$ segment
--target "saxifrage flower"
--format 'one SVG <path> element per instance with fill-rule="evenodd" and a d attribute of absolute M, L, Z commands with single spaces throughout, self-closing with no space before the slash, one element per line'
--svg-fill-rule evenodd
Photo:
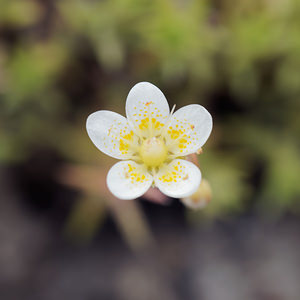
<path fill-rule="evenodd" d="M 151 186 L 155 186 L 163 193 L 171 197 L 177 198 L 188 197 L 196 191 L 201 181 L 201 173 L 198 167 L 183 158 L 186 156 L 196 152 L 204 145 L 212 130 L 212 118 L 210 114 L 203 106 L 196 104 L 188 105 L 181 108 L 174 113 L 169 108 L 168 102 L 160 89 L 148 82 L 140 82 L 131 89 L 126 100 L 126 118 L 115 112 L 103 110 L 92 113 L 87 120 L 87 132 L 95 146 L 104 153 L 121 161 L 112 166 L 107 175 L 107 185 L 109 189 L 117 198 L 127 200 L 134 199 L 143 195 Z"/>

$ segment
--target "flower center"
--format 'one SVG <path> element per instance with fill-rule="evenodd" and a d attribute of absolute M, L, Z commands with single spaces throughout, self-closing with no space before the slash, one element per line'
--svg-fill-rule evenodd
<path fill-rule="evenodd" d="M 141 158 L 145 164 L 149 167 L 157 167 L 163 163 L 166 160 L 167 156 L 167 149 L 164 142 L 160 139 L 155 137 L 153 137 L 143 141 L 143 142 L 140 149 L 140 154 Z"/>

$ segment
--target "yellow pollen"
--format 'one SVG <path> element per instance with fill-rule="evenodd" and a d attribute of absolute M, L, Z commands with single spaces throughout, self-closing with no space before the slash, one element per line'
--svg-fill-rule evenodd
<path fill-rule="evenodd" d="M 133 137 L 134 134 L 133 131 L 129 131 L 131 132 L 127 134 L 122 136 L 121 134 L 121 138 L 123 139 L 120 140 L 119 149 L 123 154 L 127 154 L 129 149 L 129 143 L 126 141 L 131 141 Z"/>
<path fill-rule="evenodd" d="M 159 166 L 166 160 L 167 156 L 167 149 L 164 142 L 160 139 L 155 137 L 153 137 L 144 141 L 140 149 L 140 154 L 141 158 L 145 164 L 149 167 L 157 167 Z"/>
<path fill-rule="evenodd" d="M 120 141 L 119 150 L 124 154 L 126 154 L 129 148 L 129 144 L 123 142 L 125 141 L 121 140 Z"/>
<path fill-rule="evenodd" d="M 189 175 L 187 173 L 183 178 L 183 180 L 187 180 L 189 177 Z"/>

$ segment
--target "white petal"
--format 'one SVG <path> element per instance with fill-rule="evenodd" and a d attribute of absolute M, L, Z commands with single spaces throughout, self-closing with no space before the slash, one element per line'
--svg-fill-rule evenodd
<path fill-rule="evenodd" d="M 168 147 L 170 151 L 177 155 L 184 156 L 195 152 L 204 145 L 210 134 L 212 130 L 212 118 L 210 114 L 203 106 L 196 104 L 191 104 L 193 105 L 188 105 L 181 108 L 174 113 L 165 135 Z"/>
<path fill-rule="evenodd" d="M 101 110 L 103 111 L 98 111 L 89 115 L 86 125 L 87 131 L 90 138 L 97 148 L 101 150 L 104 153 L 112 157 L 119 159 L 126 159 L 131 158 L 135 151 L 134 151 L 133 147 L 137 142 L 138 137 L 134 135 L 134 134 L 126 118 L 116 113 L 109 111 Z"/>
<path fill-rule="evenodd" d="M 143 137 L 150 137 L 154 136 L 159 135 L 166 121 L 169 116 L 169 106 L 167 101 L 164 95 L 159 88 L 148 82 L 140 82 L 133 87 L 130 91 L 127 98 L 126 103 L 126 114 L 128 119 L 139 135 Z"/>
<path fill-rule="evenodd" d="M 197 167 L 192 163 L 188 161 L 180 159 L 174 159 L 170 164 L 163 167 L 158 172 L 155 177 L 155 185 L 159 188 L 161 192 L 171 197 L 178 198 L 187 197 L 191 195 L 196 191 L 199 186 L 201 179 L 201 173 L 198 167 Z"/>
<path fill-rule="evenodd" d="M 109 171 L 107 177 L 107 185 L 112 194 L 118 198 L 124 200 L 129 200 L 137 198 L 143 195 L 150 187 L 153 181 L 152 177 L 147 171 L 145 167 L 136 163 L 132 161 L 122 161 L 115 164 Z"/>

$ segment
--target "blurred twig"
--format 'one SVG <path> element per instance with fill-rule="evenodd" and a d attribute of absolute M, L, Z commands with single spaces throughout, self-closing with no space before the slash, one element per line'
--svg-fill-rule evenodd
<path fill-rule="evenodd" d="M 136 251 L 150 247 L 154 242 L 152 235 L 144 216 L 136 201 L 125 201 L 116 199 L 108 190 L 105 183 L 105 179 L 107 171 L 100 168 L 85 166 L 65 165 L 59 172 L 57 177 L 59 182 L 66 185 L 81 191 L 86 195 L 97 197 L 99 202 L 102 202 L 112 215 L 118 226 L 125 240 L 132 249 Z M 80 211 L 90 212 L 90 210 L 85 208 L 91 204 L 87 201 L 85 206 L 83 202 L 76 208 L 82 210 Z M 92 222 L 98 220 L 98 219 L 93 212 L 94 217 L 88 221 Z M 100 208 L 99 213 L 103 214 L 103 207 L 99 205 Z M 97 209 L 96 205 L 93 209 Z"/>

